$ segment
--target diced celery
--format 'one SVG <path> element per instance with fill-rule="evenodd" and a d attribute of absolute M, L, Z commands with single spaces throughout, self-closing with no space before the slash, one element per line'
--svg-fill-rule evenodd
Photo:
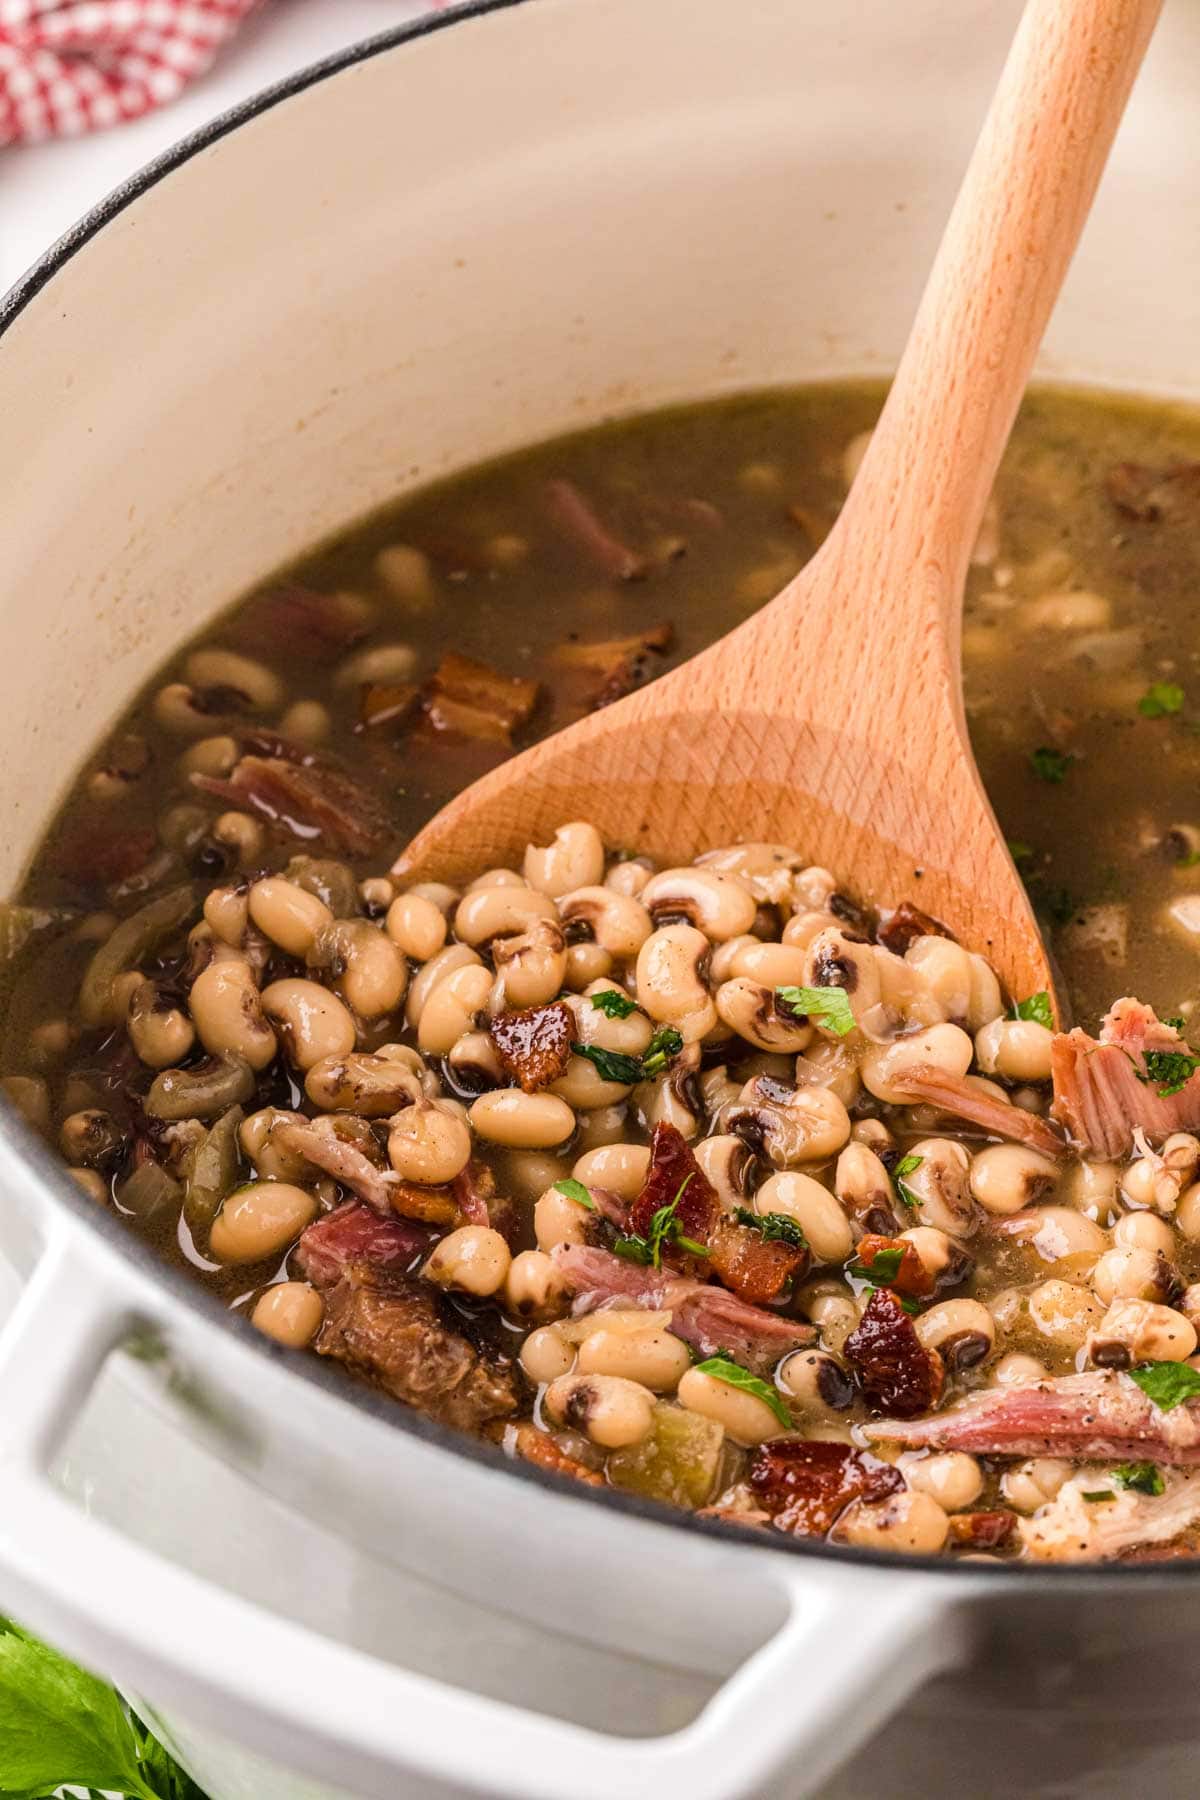
<path fill-rule="evenodd" d="M 721 1457 L 724 1434 L 721 1425 L 673 1404 L 660 1402 L 655 1405 L 653 1426 L 649 1435 L 638 1444 L 613 1452 L 608 1458 L 607 1469 L 611 1482 L 650 1499 L 700 1509 L 712 1499 Z"/>

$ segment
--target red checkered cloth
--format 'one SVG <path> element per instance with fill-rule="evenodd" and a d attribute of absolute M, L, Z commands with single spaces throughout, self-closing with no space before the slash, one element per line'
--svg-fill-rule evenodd
<path fill-rule="evenodd" d="M 73 135 L 130 120 L 173 98 L 210 63 L 259 0 L 0 0 L 0 146 L 64 135 Z"/>

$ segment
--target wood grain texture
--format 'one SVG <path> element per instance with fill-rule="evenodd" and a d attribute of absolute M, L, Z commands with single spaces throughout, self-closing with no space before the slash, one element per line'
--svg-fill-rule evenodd
<path fill-rule="evenodd" d="M 838 524 L 816 556 L 768 607 L 716 645 L 656 683 L 521 754 L 458 796 L 418 835 L 395 867 L 401 876 L 462 880 L 489 865 L 518 860 L 525 846 L 571 818 L 591 818 L 609 843 L 685 860 L 706 849 L 747 838 L 788 843 L 834 871 L 850 893 L 884 906 L 909 897 L 990 958 L 1012 993 L 1025 994 L 1051 985 L 1047 961 L 1030 907 L 980 783 L 966 734 L 959 667 L 961 599 L 969 557 L 1030 368 L 1085 219 L 1162 0 L 1030 0 L 947 228 L 884 411 Z"/>

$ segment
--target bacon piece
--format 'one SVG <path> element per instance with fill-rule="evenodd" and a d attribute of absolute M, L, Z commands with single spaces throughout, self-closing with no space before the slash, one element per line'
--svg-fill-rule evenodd
<path fill-rule="evenodd" d="M 1117 1558 L 1139 1544 L 1167 1544 L 1200 1520 L 1200 1475 L 1164 1474 L 1164 1493 L 1155 1497 L 1119 1487 L 1105 1470 L 1088 1471 L 1073 1476 L 1035 1517 L 1020 1520 L 1019 1530 L 1029 1557 L 1039 1560 L 1062 1561 Z M 1106 1493 L 1112 1496 L 1102 1501 L 1086 1499 L 1090 1493 Z"/>
<path fill-rule="evenodd" d="M 528 1421 L 503 1426 L 498 1434 L 500 1442 L 507 1454 L 517 1456 L 552 1474 L 569 1477 L 588 1485 L 601 1486 L 605 1485 L 603 1476 L 588 1468 L 566 1452 L 552 1435 Z"/>
<path fill-rule="evenodd" d="M 307 843 L 321 838 L 328 847 L 352 854 L 367 854 L 385 837 L 389 825 L 374 796 L 333 763 L 285 745 L 281 740 L 264 740 L 280 745 L 278 751 L 243 754 L 227 778 L 221 779 L 196 773 L 191 776 L 192 784 L 242 810 L 249 809 L 270 822 L 282 826 Z"/>
<path fill-rule="evenodd" d="M 867 1401 L 881 1410 L 889 1410 L 904 1418 L 933 1408 L 941 1394 L 944 1372 L 941 1357 L 921 1344 L 912 1321 L 896 1296 L 888 1289 L 875 1289 L 854 1332 L 847 1338 L 844 1348 L 847 1360 L 852 1364 Z"/>
<path fill-rule="evenodd" d="M 1179 517 L 1195 518 L 1200 500 L 1200 463 L 1186 463 L 1162 467 L 1126 462 L 1113 465 L 1105 479 L 1105 488 L 1108 498 L 1125 517 L 1143 522 L 1152 522 Z"/>
<path fill-rule="evenodd" d="M 336 1282 L 350 1264 L 360 1262 L 383 1268 L 405 1269 L 431 1244 L 430 1234 L 396 1218 L 384 1219 L 363 1203 L 351 1200 L 306 1228 L 301 1235 L 295 1255 L 299 1269 L 315 1286 L 323 1288 Z"/>
<path fill-rule="evenodd" d="M 806 1538 L 827 1536 L 845 1508 L 855 1500 L 880 1501 L 905 1486 L 901 1472 L 868 1453 L 845 1444 L 783 1437 L 761 1444 L 753 1453 L 747 1485 L 778 1528 Z"/>
<path fill-rule="evenodd" d="M 647 1237 L 655 1213 L 678 1199 L 674 1218 L 682 1235 L 705 1245 L 720 1215 L 720 1204 L 715 1190 L 702 1171 L 679 1130 L 668 1123 L 661 1123 L 654 1128 L 651 1140 L 649 1165 L 645 1182 L 630 1210 L 630 1230 L 637 1235 Z M 665 1254 L 675 1254 L 670 1246 L 665 1246 Z"/>
<path fill-rule="evenodd" d="M 621 541 L 600 519 L 593 508 L 574 483 L 563 477 L 547 481 L 545 490 L 547 509 L 552 520 L 566 536 L 573 540 L 599 572 L 615 580 L 628 581 L 645 577 L 649 567 L 648 559 Z"/>
<path fill-rule="evenodd" d="M 1098 1371 L 978 1392 L 940 1414 L 914 1421 L 883 1420 L 866 1426 L 871 1438 L 916 1447 L 961 1450 L 983 1455 L 1086 1457 L 1117 1461 L 1148 1459 L 1174 1466 L 1200 1465 L 1200 1400 L 1187 1401 L 1165 1412 L 1154 1405 L 1128 1375 L 1114 1371 Z"/>
<path fill-rule="evenodd" d="M 949 1522 L 949 1536 L 952 1544 L 974 1550 L 992 1550 L 1007 1544 L 1012 1537 L 1017 1521 L 1014 1513 L 1003 1509 L 968 1512 L 951 1515 Z"/>
<path fill-rule="evenodd" d="M 885 918 L 878 931 L 877 941 L 896 955 L 903 956 L 912 943 L 919 937 L 934 935 L 953 940 L 953 935 L 946 926 L 905 900 Z"/>
<path fill-rule="evenodd" d="M 365 729 L 374 730 L 387 725 L 397 726 L 405 720 L 415 704 L 420 690 L 415 683 L 387 683 L 377 682 L 364 685 L 361 689 L 359 707 L 359 722 Z"/>
<path fill-rule="evenodd" d="M 1066 1144 L 1046 1121 L 973 1085 L 969 1078 L 954 1076 L 931 1065 L 919 1065 L 896 1076 L 893 1083 L 909 1104 L 925 1102 L 976 1125 L 988 1135 L 1018 1141 L 1048 1156 L 1062 1158 L 1068 1154 Z"/>
<path fill-rule="evenodd" d="M 1128 996 L 1115 1002 L 1103 1022 L 1098 1041 L 1077 1028 L 1052 1040 L 1051 1065 L 1054 1094 L 1051 1113 L 1065 1126 L 1080 1153 L 1110 1160 L 1130 1151 L 1138 1128 L 1154 1139 L 1200 1125 L 1200 1070 L 1193 1074 L 1175 1094 L 1159 1094 L 1159 1083 L 1146 1076 L 1146 1052 L 1187 1053 L 1187 1045 L 1174 1028 L 1159 1021 L 1151 1008 Z"/>
<path fill-rule="evenodd" d="M 581 669 L 602 674 L 624 661 L 643 657 L 649 652 L 664 652 L 671 647 L 673 640 L 673 625 L 668 621 L 662 621 L 626 637 L 580 642 L 569 639 L 558 644 L 553 651 L 553 662 L 569 669 Z"/>
<path fill-rule="evenodd" d="M 369 607 L 350 593 L 321 593 L 294 584 L 257 594 L 239 608 L 223 635 L 240 648 L 261 655 L 276 655 L 283 646 L 289 657 L 325 666 L 332 657 L 361 641 L 371 629 L 372 615 Z"/>
<path fill-rule="evenodd" d="M 417 1283 L 375 1263 L 350 1262 L 324 1296 L 325 1312 L 314 1346 L 319 1354 L 332 1356 L 397 1399 L 445 1423 L 467 1430 L 477 1430 L 489 1421 L 513 1413 L 518 1403 L 513 1371 L 476 1350 L 443 1316 L 444 1299 L 427 1284 Z"/>
<path fill-rule="evenodd" d="M 587 1315 L 610 1303 L 654 1311 L 672 1311 L 671 1331 L 704 1357 L 724 1351 L 755 1373 L 769 1372 L 787 1351 L 814 1343 L 817 1334 L 810 1324 L 767 1312 L 749 1304 L 720 1287 L 630 1262 L 592 1246 L 559 1245 L 550 1253 L 574 1296 L 573 1316 Z"/>
<path fill-rule="evenodd" d="M 271 1130 L 271 1138 L 283 1148 L 303 1157 L 354 1193 L 380 1214 L 386 1216 L 392 1212 L 392 1192 L 397 1179 L 391 1172 L 382 1170 L 356 1145 L 331 1130 L 318 1128 L 317 1124 L 278 1120 Z"/>
<path fill-rule="evenodd" d="M 807 1272 L 810 1262 L 809 1250 L 780 1239 L 768 1239 L 758 1230 L 721 1216 L 710 1236 L 708 1265 L 713 1275 L 742 1299 L 753 1304 L 769 1304 L 786 1298 Z"/>
<path fill-rule="evenodd" d="M 446 655 L 424 685 L 422 703 L 425 720 L 430 730 L 510 745 L 514 730 L 527 724 L 536 706 L 540 691 L 537 681 L 507 675 L 479 661 L 451 652 Z"/>
<path fill-rule="evenodd" d="M 570 1062 L 574 1025 L 573 1015 L 565 1002 L 559 1002 L 497 1015 L 490 1020 L 489 1030 L 505 1071 L 517 1080 L 525 1093 L 532 1093 L 561 1077 Z"/>
<path fill-rule="evenodd" d="M 934 1279 L 923 1263 L 915 1247 L 909 1240 L 868 1233 L 861 1238 L 857 1246 L 857 1256 L 869 1279 L 886 1286 L 896 1293 L 918 1298 L 928 1297 L 934 1290 Z M 884 1272 L 897 1252 L 900 1258 L 894 1274 L 886 1276 Z M 876 1273 L 874 1264 L 882 1252 L 887 1260 Z"/>

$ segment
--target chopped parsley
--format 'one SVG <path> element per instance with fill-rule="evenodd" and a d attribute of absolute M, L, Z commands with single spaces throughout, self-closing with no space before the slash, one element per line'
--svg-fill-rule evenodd
<path fill-rule="evenodd" d="M 855 1028 L 854 1016 L 845 990 L 838 987 L 808 987 L 782 986 L 775 989 L 776 998 L 787 1010 L 797 1016 L 809 1017 L 827 1029 L 842 1037 L 849 1035 Z"/>
<path fill-rule="evenodd" d="M 1049 784 L 1062 784 L 1070 765 L 1076 759 L 1075 754 L 1061 751 L 1051 746 L 1039 746 L 1030 753 L 1029 760 L 1032 771 L 1036 778 Z"/>
<path fill-rule="evenodd" d="M 920 1167 L 924 1160 L 922 1156 L 909 1153 L 901 1158 L 892 1172 L 892 1178 L 897 1196 L 906 1207 L 916 1211 L 920 1204 L 920 1199 L 907 1184 L 904 1177 L 913 1173 Z"/>
<path fill-rule="evenodd" d="M 1096 1503 L 1112 1503 L 1117 1496 L 1110 1490 L 1101 1490 L 1087 1491 L 1081 1490 L 1081 1497 L 1086 1501 Z"/>
<path fill-rule="evenodd" d="M 1132 1379 L 1160 1411 L 1169 1411 L 1200 1394 L 1200 1373 L 1184 1362 L 1154 1361 L 1145 1363 L 1129 1371 Z"/>
<path fill-rule="evenodd" d="M 1153 1462 L 1143 1462 L 1123 1464 L 1113 1469 L 1112 1476 L 1120 1487 L 1153 1496 L 1161 1496 L 1165 1490 L 1165 1482 L 1161 1471 Z"/>
<path fill-rule="evenodd" d="M 1194 867 L 1200 860 L 1200 850 L 1190 850 L 1176 859 L 1176 866 L 1182 868 Z"/>
<path fill-rule="evenodd" d="M 1052 1004 L 1049 992 L 1042 990 L 1016 1003 L 1012 1006 L 1012 1017 L 1016 1020 L 1025 1020 L 1039 1023 L 1048 1029 L 1053 1029 L 1054 1022 Z"/>
<path fill-rule="evenodd" d="M 1145 1074 L 1141 1074 L 1134 1066 L 1140 1080 L 1147 1084 L 1156 1083 L 1159 1097 L 1168 1097 L 1180 1091 L 1189 1081 L 1200 1065 L 1200 1058 L 1185 1051 L 1167 1051 L 1149 1050 L 1144 1052 Z"/>
<path fill-rule="evenodd" d="M 880 1286 L 889 1286 L 899 1273 L 904 1257 L 904 1247 L 886 1247 L 876 1251 L 869 1266 L 858 1260 L 851 1263 L 848 1270 L 850 1274 L 873 1282 Z"/>
<path fill-rule="evenodd" d="M 1024 841 L 1016 840 L 1007 840 L 1007 847 L 1014 863 L 1019 865 L 1032 859 L 1034 855 L 1033 847 Z"/>
<path fill-rule="evenodd" d="M 800 1249 L 807 1248 L 807 1241 L 799 1224 L 790 1216 L 778 1213 L 758 1214 L 746 1208 L 739 1207 L 734 1214 L 738 1222 L 759 1232 L 764 1240 L 783 1242 Z"/>
<path fill-rule="evenodd" d="M 1155 681 L 1138 701 L 1136 710 L 1144 717 L 1153 719 L 1175 714 L 1181 711 L 1185 698 L 1184 689 L 1175 683 Z"/>
<path fill-rule="evenodd" d="M 569 1199 L 583 1206 L 589 1210 L 596 1210 L 595 1204 L 586 1186 L 573 1177 L 566 1177 L 554 1183 L 555 1190 L 562 1194 Z"/>
<path fill-rule="evenodd" d="M 660 1269 L 664 1244 L 672 1244 L 696 1256 L 707 1257 L 709 1253 L 705 1246 L 683 1234 L 676 1213 L 686 1188 L 694 1177 L 694 1171 L 686 1176 L 671 1202 L 654 1211 L 645 1237 L 629 1234 L 618 1237 L 613 1247 L 615 1252 L 628 1260 Z"/>
<path fill-rule="evenodd" d="M 655 1031 L 643 1056 L 635 1056 L 577 1042 L 572 1044 L 572 1052 L 591 1061 L 603 1079 L 624 1085 L 631 1086 L 663 1071 L 684 1046 L 681 1034 L 672 1027 L 664 1026 Z"/>
<path fill-rule="evenodd" d="M 753 1395 L 769 1408 L 785 1429 L 791 1429 L 793 1421 L 779 1393 L 764 1381 L 724 1354 L 717 1354 L 695 1365 L 699 1372 L 710 1375 L 743 1392 Z"/>
<path fill-rule="evenodd" d="M 627 995 L 615 988 L 609 988 L 590 996 L 591 1006 L 610 1018 L 623 1019 L 638 1010 L 637 1003 Z"/>
<path fill-rule="evenodd" d="M 674 1027 L 662 1026 L 653 1035 L 642 1060 L 643 1074 L 649 1076 L 662 1072 L 668 1064 L 683 1048 L 683 1037 Z"/>

